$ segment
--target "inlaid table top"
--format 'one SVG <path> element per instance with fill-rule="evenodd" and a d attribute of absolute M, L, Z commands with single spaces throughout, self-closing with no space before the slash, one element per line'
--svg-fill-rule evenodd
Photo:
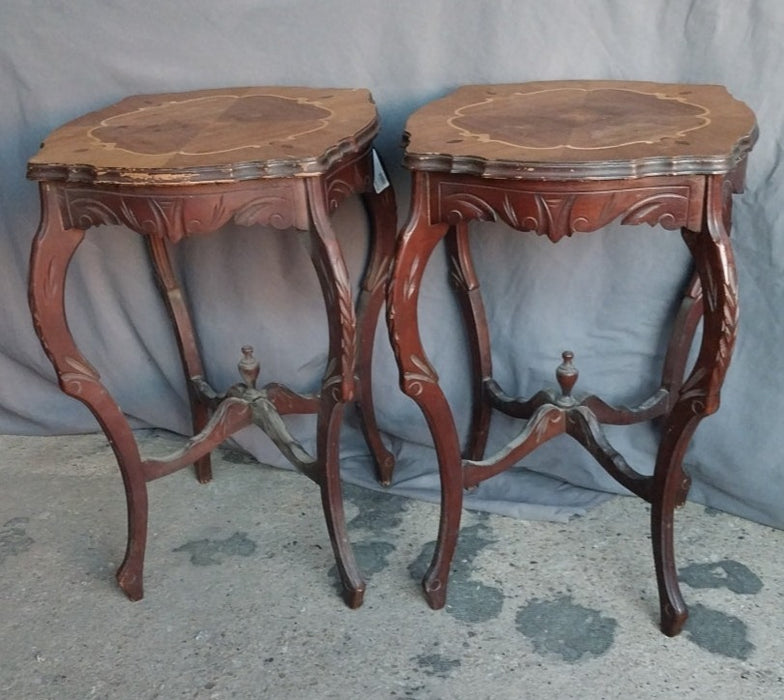
<path fill-rule="evenodd" d="M 563 81 L 515 84 L 463 86 L 443 98 L 429 103 L 411 115 L 407 123 L 405 164 L 412 169 L 509 178 L 532 179 L 555 177 L 562 179 L 637 177 L 652 175 L 717 174 L 729 172 L 746 156 L 757 138 L 755 115 L 745 104 L 733 98 L 723 86 L 610 81 Z"/>
<path fill-rule="evenodd" d="M 159 185 L 207 182 L 225 182 L 270 177 L 309 176 L 323 174 L 338 160 L 367 146 L 378 130 L 378 116 L 369 91 L 362 89 L 321 89 L 294 87 L 250 87 L 206 90 L 192 92 L 134 96 L 70 122 L 50 134 L 28 165 L 28 177 L 34 180 L 64 181 L 90 184 Z"/>

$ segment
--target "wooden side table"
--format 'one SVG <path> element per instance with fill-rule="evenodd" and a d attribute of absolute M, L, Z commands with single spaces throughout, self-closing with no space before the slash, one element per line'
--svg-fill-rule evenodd
<path fill-rule="evenodd" d="M 401 387 L 422 409 L 435 443 L 442 487 L 440 526 L 435 554 L 422 586 L 431 607 L 444 606 L 448 573 L 459 530 L 462 491 L 510 467 L 541 444 L 566 433 L 583 445 L 607 472 L 630 491 L 651 504 L 653 549 L 660 598 L 662 631 L 671 636 L 679 632 L 688 614 L 678 586 L 673 547 L 673 509 L 685 500 L 691 482 L 682 465 L 683 454 L 700 419 L 718 410 L 720 390 L 734 345 L 738 315 L 736 277 L 729 237 L 732 194 L 742 192 L 747 155 L 757 138 L 754 114 L 719 86 L 600 81 L 571 81 L 467 86 L 416 111 L 407 122 L 405 163 L 413 173 L 412 210 L 399 240 L 389 293 L 387 324 L 399 367 Z M 520 231 L 532 231 L 556 242 L 565 236 L 594 231 L 619 218 L 623 224 L 656 224 L 681 231 L 696 267 L 675 322 L 658 390 L 632 408 L 612 406 L 596 396 L 572 396 L 577 374 L 570 350 L 557 370 L 558 390 L 545 389 L 528 398 L 508 395 L 493 378 L 489 336 L 478 281 L 469 249 L 468 224 L 473 221 L 501 221 Z M 444 237 L 469 339 L 473 380 L 473 412 L 469 440 L 462 457 L 452 413 L 425 352 L 418 329 L 417 302 L 423 271 L 436 244 Z M 661 439 L 652 476 L 634 470 L 604 437 L 601 424 L 626 425 L 656 419 L 661 422 Z M 495 455 L 484 457 L 492 408 L 524 421 L 519 435 Z M 688 354 L 699 320 L 704 326 L 697 360 L 687 375 Z"/>
<path fill-rule="evenodd" d="M 86 404 L 101 425 L 114 449 L 125 486 L 128 512 L 128 549 L 116 575 L 120 586 L 133 601 L 143 596 L 142 578 L 148 512 L 147 483 L 193 463 L 201 482 L 211 480 L 210 451 L 236 431 L 253 423 L 261 427 L 295 466 L 320 486 L 325 516 L 348 606 L 361 605 L 365 585 L 354 561 L 345 526 L 339 474 L 339 434 L 345 403 L 356 401 L 381 480 L 388 482 L 394 459 L 382 444 L 374 418 L 370 379 L 373 339 L 394 247 L 396 215 L 393 191 L 378 181 L 384 177 L 370 144 L 379 127 L 376 110 L 368 90 L 253 87 L 131 97 L 78 119 L 53 132 L 29 163 L 28 177 L 39 182 L 42 214 L 32 251 L 28 294 L 36 331 L 56 371 L 62 390 Z M 329 330 L 328 361 L 318 394 L 303 396 L 276 382 L 256 389 L 259 365 L 250 346 L 241 347 L 240 381 L 223 392 L 212 388 L 207 380 L 187 302 L 170 261 L 169 246 L 186 237 L 212 233 L 230 221 L 246 226 L 261 225 L 311 232 L 311 255 L 324 296 Z M 65 316 L 64 285 L 69 262 L 89 227 L 119 223 L 143 235 L 175 333 L 188 386 L 195 435 L 180 452 L 162 459 L 142 458 L 126 418 L 72 338 Z M 360 193 L 368 210 L 373 239 L 356 311 L 346 266 L 329 215 L 347 196 Z M 294 413 L 317 413 L 317 455 L 309 455 L 287 429 L 280 416 Z"/>

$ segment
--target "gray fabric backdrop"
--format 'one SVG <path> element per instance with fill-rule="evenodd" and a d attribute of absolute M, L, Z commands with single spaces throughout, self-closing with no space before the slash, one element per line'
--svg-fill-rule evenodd
<path fill-rule="evenodd" d="M 495 0 L 329 0 L 134 0 L 3 0 L 0 7 L 0 290 L 0 432 L 52 434 L 96 431 L 96 422 L 82 405 L 60 394 L 30 322 L 25 289 L 28 251 L 38 218 L 37 186 L 24 180 L 25 163 L 45 135 L 65 121 L 134 93 L 259 84 L 370 87 L 384 122 L 378 145 L 397 190 L 402 220 L 408 203 L 407 174 L 400 166 L 400 136 L 407 113 L 460 84 L 574 78 L 632 79 L 723 84 L 756 111 L 762 135 L 750 159 L 747 192 L 735 202 L 734 235 L 741 292 L 741 329 L 720 412 L 702 423 L 685 459 L 694 478 L 693 499 L 779 527 L 784 526 L 783 433 L 781 426 L 784 285 L 782 139 L 784 107 L 784 4 L 778 0 Z M 678 233 L 615 225 L 602 232 L 551 244 L 547 239 L 511 232 L 499 224 L 474 233 L 476 259 L 488 306 L 497 378 L 509 393 L 528 394 L 550 384 L 562 349 L 573 348 L 581 374 L 579 388 L 618 402 L 639 400 L 656 385 L 665 337 L 662 325 L 674 306 L 689 260 Z M 225 229 L 222 234 L 185 241 L 176 254 L 191 298 L 210 380 L 218 388 L 234 382 L 239 346 L 251 342 L 262 362 L 262 381 L 281 380 L 302 391 L 316 388 L 325 357 L 326 330 L 317 282 L 298 234 L 255 229 Z M 136 427 L 154 426 L 187 434 L 189 422 L 185 388 L 167 321 L 145 262 L 142 240 L 125 230 L 106 227 L 92 230 L 72 264 L 67 293 L 72 331 Z M 515 470 L 485 483 L 471 497 L 471 504 L 524 517 L 567 518 L 619 489 L 581 449 L 565 437 L 536 452 Z M 436 499 L 435 456 L 420 412 L 397 388 L 396 370 L 382 325 L 377 336 L 375 387 L 380 423 L 399 458 L 397 492 Z M 424 339 L 463 431 L 467 424 L 467 387 L 460 321 L 446 283 L 443 255 L 436 255 L 424 281 L 421 306 Z M 610 439 L 636 468 L 650 471 L 656 442 L 649 426 L 610 429 Z M 351 270 L 358 271 L 363 258 L 365 221 L 359 203 L 350 200 L 336 215 Z M 345 476 L 352 481 L 372 483 L 371 468 L 354 420 L 349 419 L 344 435 Z M 264 436 L 249 428 L 237 440 L 265 462 L 284 464 Z M 496 420 L 491 444 L 497 446 L 519 429 L 512 421 Z M 291 427 L 311 446 L 312 418 L 294 418 Z"/>

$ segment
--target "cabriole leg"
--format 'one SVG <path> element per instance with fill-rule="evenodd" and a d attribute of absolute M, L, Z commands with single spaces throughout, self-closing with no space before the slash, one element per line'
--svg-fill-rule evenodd
<path fill-rule="evenodd" d="M 670 394 L 672 402 L 677 398 L 681 384 L 685 376 L 686 366 L 689 352 L 692 345 L 699 322 L 703 314 L 703 300 L 701 284 L 698 273 L 694 271 L 688 284 L 674 323 L 664 363 L 662 385 Z"/>
<path fill-rule="evenodd" d="M 441 510 L 438 536 L 433 559 L 423 581 L 423 587 L 428 604 L 436 610 L 445 604 L 449 571 L 459 531 L 463 496 L 462 465 L 458 436 L 450 408 L 438 383 L 438 378 L 423 349 L 418 326 L 417 305 L 423 271 L 434 248 L 447 232 L 446 224 L 431 225 L 427 218 L 425 173 L 414 173 L 412 198 L 414 203 L 410 218 L 400 237 L 390 284 L 387 312 L 390 338 L 400 371 L 400 384 L 403 391 L 416 402 L 424 415 L 433 438 L 437 455 L 441 485 Z"/>
<path fill-rule="evenodd" d="M 703 328 L 701 346 L 694 366 L 689 376 L 680 387 L 674 406 L 666 420 L 655 467 L 651 522 L 654 554 L 660 598 L 662 632 L 673 637 L 680 632 L 688 614 L 680 593 L 674 557 L 673 532 L 673 510 L 685 501 L 691 481 L 681 466 L 690 439 L 700 420 L 718 409 L 721 389 L 731 357 L 736 337 L 738 314 L 736 270 L 729 236 L 730 228 L 732 183 L 719 175 L 708 179 L 706 216 L 702 231 L 683 230 L 683 236 L 693 256 L 702 291 Z M 695 303 L 700 299 L 696 284 L 692 286 Z"/>
<path fill-rule="evenodd" d="M 387 187 L 382 193 L 371 191 L 364 194 L 363 199 L 370 218 L 370 249 L 367 266 L 363 276 L 357 307 L 357 360 L 356 373 L 357 377 L 356 398 L 362 429 L 375 460 L 378 480 L 385 485 L 390 485 L 394 468 L 394 457 L 382 442 L 376 420 L 372 390 L 372 359 L 375 335 L 379 314 L 384 300 L 394 249 L 396 233 L 396 206 L 392 187 Z"/>
<path fill-rule="evenodd" d="M 87 362 L 76 346 L 67 324 L 65 309 L 65 279 L 70 260 L 84 237 L 84 230 L 65 227 L 61 218 L 56 185 L 41 184 L 41 223 L 33 242 L 30 265 L 29 300 L 35 328 L 44 350 L 55 368 L 61 389 L 87 406 L 100 424 L 114 451 L 124 484 L 127 506 L 128 537 L 125 557 L 117 572 L 117 581 L 131 601 L 143 598 L 143 568 L 146 540 L 148 509 L 147 491 L 138 449 L 128 422 L 118 406 L 101 382 L 98 372 Z"/>
<path fill-rule="evenodd" d="M 319 278 L 325 303 L 329 334 L 329 352 L 327 365 L 321 387 L 317 432 L 317 461 L 316 476 L 320 486 L 324 513 L 343 589 L 343 597 L 349 607 L 356 608 L 362 604 L 365 588 L 365 583 L 356 564 L 346 529 L 340 474 L 340 431 L 345 403 L 354 400 L 355 331 L 356 322 L 348 273 L 339 245 L 329 219 L 327 202 L 320 179 L 313 178 L 308 181 L 308 195 L 313 225 L 311 236 L 311 256 Z"/>
<path fill-rule="evenodd" d="M 209 410 L 199 399 L 191 381 L 192 377 L 204 377 L 203 364 L 199 354 L 193 325 L 181 287 L 172 266 L 166 241 L 162 237 L 155 235 L 146 235 L 145 239 L 161 295 L 173 327 L 184 372 L 191 409 L 191 415 L 194 435 L 198 435 L 205 427 L 209 419 Z M 212 477 L 210 454 L 206 454 L 194 463 L 197 478 L 200 483 L 208 483 Z"/>
<path fill-rule="evenodd" d="M 491 417 L 491 406 L 486 390 L 486 379 L 492 379 L 492 368 L 489 336 L 485 311 L 478 279 L 471 256 L 467 222 L 462 221 L 452 228 L 446 238 L 446 245 L 451 267 L 451 276 L 461 310 L 470 351 L 472 392 L 472 416 L 468 439 L 464 453 L 467 459 L 480 460 L 484 455 L 488 437 Z"/>

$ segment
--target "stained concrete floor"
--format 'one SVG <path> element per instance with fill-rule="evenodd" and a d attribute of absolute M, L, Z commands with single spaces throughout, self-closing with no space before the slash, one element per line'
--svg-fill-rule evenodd
<path fill-rule="evenodd" d="M 315 486 L 298 474 L 264 467 L 230 449 L 215 454 L 213 483 L 200 486 L 187 470 L 150 484 L 150 530 L 143 601 L 131 603 L 117 589 L 112 575 L 124 550 L 125 513 L 121 482 L 102 434 L 61 438 L 0 437 L 0 698 L 7 700 L 38 698 L 162 698 L 444 698 L 784 698 L 784 533 L 691 503 L 678 512 L 676 538 L 680 577 L 692 618 L 679 638 L 667 638 L 657 630 L 658 613 L 645 503 L 621 496 L 566 524 L 530 522 L 466 512 L 446 609 L 436 612 L 426 607 L 418 584 L 431 550 L 438 517 L 436 506 L 347 486 L 346 503 L 351 539 L 369 584 L 363 608 L 351 611 L 338 598 L 332 557 Z M 172 435 L 151 431 L 138 434 L 146 453 L 179 443 Z"/>

